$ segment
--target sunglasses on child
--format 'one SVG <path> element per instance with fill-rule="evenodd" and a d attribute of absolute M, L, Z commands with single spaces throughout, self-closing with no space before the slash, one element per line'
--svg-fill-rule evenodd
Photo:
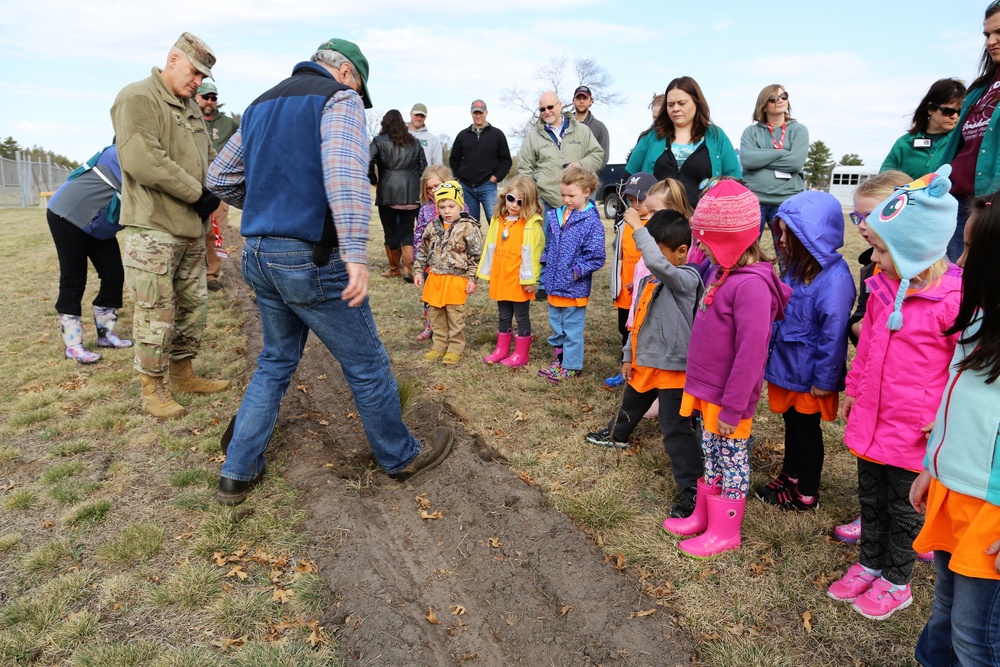
<path fill-rule="evenodd" d="M 785 91 L 776 96 L 772 95 L 767 98 L 767 101 L 771 103 L 776 103 L 780 100 L 783 101 L 787 101 L 789 97 L 787 91 Z"/>
<path fill-rule="evenodd" d="M 855 226 L 859 225 L 863 222 L 865 222 L 870 213 L 861 214 L 855 211 L 851 211 L 849 215 L 850 220 Z"/>
<path fill-rule="evenodd" d="M 512 194 L 508 193 L 504 196 L 507 203 L 515 204 L 520 207 L 522 204 L 523 200 L 519 198 L 515 198 Z"/>
<path fill-rule="evenodd" d="M 929 106 L 931 110 L 935 110 L 939 111 L 942 115 L 949 118 L 953 117 L 957 115 L 961 112 L 961 109 L 958 109 L 933 103 L 930 103 Z"/>

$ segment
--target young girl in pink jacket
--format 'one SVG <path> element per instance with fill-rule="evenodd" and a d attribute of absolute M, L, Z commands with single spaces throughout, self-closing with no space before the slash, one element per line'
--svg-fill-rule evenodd
<path fill-rule="evenodd" d="M 960 270 L 945 259 L 946 248 L 956 225 L 957 201 L 950 195 L 950 165 L 898 189 L 866 218 L 873 257 L 881 272 L 866 281 L 870 292 L 855 358 L 846 379 L 846 395 L 840 413 L 847 422 L 845 444 L 858 458 L 858 491 L 861 514 L 860 560 L 827 590 L 830 598 L 852 602 L 853 609 L 867 618 L 882 620 L 913 603 L 909 583 L 916 554 L 911 546 L 922 525 L 921 517 L 908 502 L 909 490 L 921 469 L 927 436 L 941 398 L 958 335 L 942 334 L 954 324 L 961 298 Z"/>

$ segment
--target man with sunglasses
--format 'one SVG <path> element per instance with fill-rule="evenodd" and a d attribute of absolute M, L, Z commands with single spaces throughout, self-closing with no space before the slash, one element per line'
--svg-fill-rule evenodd
<path fill-rule="evenodd" d="M 458 133 L 453 144 L 449 160 L 450 167 L 462 186 L 469 213 L 479 221 L 481 204 L 487 224 L 492 218 L 497 198 L 497 184 L 506 177 L 513 164 L 505 134 L 487 122 L 488 110 L 485 101 L 478 99 L 472 102 L 470 110 L 473 124 Z"/>
<path fill-rule="evenodd" d="M 566 167 L 575 164 L 595 173 L 599 171 L 604 160 L 605 152 L 591 130 L 572 116 L 563 112 L 563 106 L 555 92 L 549 91 L 541 95 L 538 108 L 539 116 L 538 122 L 528 132 L 518 154 L 518 172 L 533 179 L 538 186 L 545 211 L 557 208 L 563 204 L 559 188 L 560 177 Z"/>
<path fill-rule="evenodd" d="M 218 154 L 239 127 L 238 121 L 219 111 L 218 98 L 218 90 L 214 83 L 205 80 L 198 89 L 195 100 L 200 109 L 214 149 Z M 221 287 L 221 261 L 217 251 L 218 236 L 217 231 L 222 232 L 227 228 L 229 204 L 221 201 L 219 206 L 213 214 L 211 223 L 205 235 L 206 251 L 206 272 L 207 286 L 210 291 L 218 291 Z"/>

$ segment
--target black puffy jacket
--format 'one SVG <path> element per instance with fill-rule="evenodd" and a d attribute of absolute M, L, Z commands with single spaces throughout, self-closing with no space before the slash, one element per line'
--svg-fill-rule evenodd
<path fill-rule="evenodd" d="M 427 164 L 425 154 L 419 142 L 415 141 L 410 145 L 400 146 L 392 142 L 388 135 L 380 134 L 372 142 L 370 147 L 371 157 L 369 173 L 373 184 L 377 185 L 375 205 L 380 206 L 403 205 L 413 204 L 420 205 L 420 179 Z"/>

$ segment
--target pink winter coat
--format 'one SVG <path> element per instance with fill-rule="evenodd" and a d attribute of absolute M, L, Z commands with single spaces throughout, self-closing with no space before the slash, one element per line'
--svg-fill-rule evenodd
<path fill-rule="evenodd" d="M 866 281 L 870 294 L 855 358 L 846 378 L 846 395 L 856 398 L 844 435 L 845 444 L 855 454 L 876 462 L 913 471 L 922 471 L 927 439 L 920 429 L 933 422 L 949 373 L 949 367 L 960 333 L 945 338 L 941 333 L 954 323 L 961 299 L 961 270 L 953 265 L 936 284 L 927 290 L 907 295 L 902 304 L 903 328 L 892 332 L 886 326 L 900 283 L 878 273 Z"/>

